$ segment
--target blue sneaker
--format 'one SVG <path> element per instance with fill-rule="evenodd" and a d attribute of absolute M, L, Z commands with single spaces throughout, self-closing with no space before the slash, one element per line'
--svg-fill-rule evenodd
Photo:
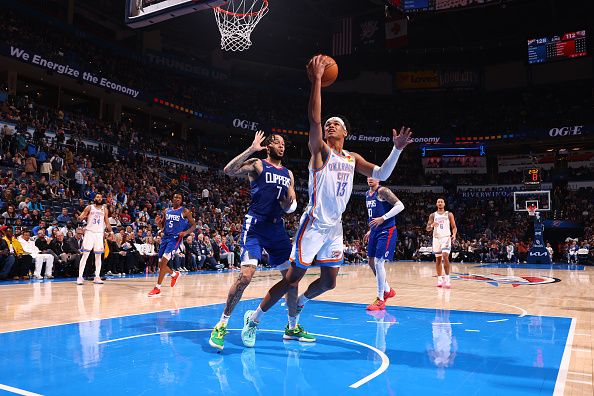
<path fill-rule="evenodd" d="M 244 315 L 244 325 L 241 332 L 241 336 L 243 344 L 247 347 L 253 347 L 255 344 L 256 338 L 257 324 L 250 319 L 254 311 L 249 309 Z"/>

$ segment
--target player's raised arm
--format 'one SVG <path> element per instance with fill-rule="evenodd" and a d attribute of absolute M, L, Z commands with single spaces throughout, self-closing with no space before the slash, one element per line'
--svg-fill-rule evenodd
<path fill-rule="evenodd" d="M 435 226 L 436 226 L 436 222 L 434 220 L 434 213 L 433 213 L 431 214 L 430 214 L 428 222 L 426 227 L 426 231 L 432 231 Z"/>
<path fill-rule="evenodd" d="M 457 232 L 457 226 L 455 221 L 454 216 L 450 211 L 448 214 L 448 215 L 450 223 L 452 230 L 452 240 L 453 242 L 456 238 Z"/>
<path fill-rule="evenodd" d="M 308 147 L 314 160 L 313 167 L 318 167 L 322 166 L 324 160 L 329 151 L 323 139 L 323 130 L 321 122 L 321 79 L 326 66 L 324 55 L 316 55 L 310 62 L 307 68 L 312 83 L 308 108 L 308 115 L 310 126 Z"/>
<path fill-rule="evenodd" d="M 389 211 L 382 216 L 373 219 L 370 223 L 370 227 L 376 227 L 380 225 L 385 221 L 395 216 L 399 213 L 405 209 L 404 205 L 391 190 L 386 187 L 380 187 L 378 191 L 379 198 L 384 201 L 388 202 L 393 207 Z"/>
<path fill-rule="evenodd" d="M 286 196 L 280 199 L 280 205 L 283 210 L 287 213 L 292 213 L 296 210 L 297 206 L 296 194 L 294 187 L 294 178 L 293 173 L 289 170 L 290 180 L 290 185 L 287 192 Z"/>
<path fill-rule="evenodd" d="M 83 211 L 78 217 L 78 220 L 81 221 L 85 220 L 88 216 L 90 211 L 90 205 L 87 205 Z"/>
<path fill-rule="evenodd" d="M 248 149 L 243 152 L 230 161 L 224 168 L 224 173 L 229 176 L 236 176 L 247 175 L 252 178 L 256 178 L 261 171 L 261 163 L 257 158 L 247 159 L 253 154 L 267 148 L 261 145 L 265 138 L 263 131 L 258 131 L 255 135 L 254 140 Z"/>
<path fill-rule="evenodd" d="M 393 139 L 394 145 L 388 157 L 381 166 L 378 166 L 365 160 L 362 156 L 356 153 L 352 153 L 356 160 L 356 166 L 355 171 L 368 177 L 372 177 L 381 181 L 385 180 L 392 174 L 401 152 L 406 146 L 412 142 L 411 136 L 412 134 L 410 128 L 402 127 L 399 133 L 396 129 L 393 129 Z"/>

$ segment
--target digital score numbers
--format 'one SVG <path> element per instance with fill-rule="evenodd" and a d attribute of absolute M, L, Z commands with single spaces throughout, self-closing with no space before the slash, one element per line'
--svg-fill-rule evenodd
<path fill-rule="evenodd" d="M 529 168 L 524 171 L 524 184 L 527 190 L 536 190 L 540 189 L 541 182 L 541 178 L 540 169 L 536 168 Z"/>
<path fill-rule="evenodd" d="M 567 59 L 579 57 L 587 55 L 586 34 L 585 30 L 567 33 L 560 36 L 556 36 L 545 38 L 532 39 L 528 40 L 528 63 L 531 64 L 543 63 L 563 59 Z"/>

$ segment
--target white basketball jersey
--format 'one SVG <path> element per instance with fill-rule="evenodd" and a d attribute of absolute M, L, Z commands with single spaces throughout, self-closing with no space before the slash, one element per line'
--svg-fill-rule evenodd
<path fill-rule="evenodd" d="M 342 154 L 338 154 L 331 150 L 326 162 L 323 167 L 317 170 L 309 168 L 309 194 L 310 198 L 309 203 L 306 209 L 306 213 L 314 219 L 313 225 L 321 228 L 331 227 L 339 223 L 352 193 L 355 168 L 355 158 L 348 152 L 343 149 Z"/>
<path fill-rule="evenodd" d="M 449 215 L 447 210 L 444 213 L 440 214 L 438 212 L 434 212 L 434 222 L 438 222 L 438 226 L 434 227 L 433 232 L 433 237 L 436 238 L 451 236 Z"/>
<path fill-rule="evenodd" d="M 104 218 L 105 214 L 103 205 L 100 210 L 96 208 L 95 205 L 91 205 L 91 208 L 87 220 L 86 230 L 89 231 L 99 233 L 103 233 L 105 228 Z"/>

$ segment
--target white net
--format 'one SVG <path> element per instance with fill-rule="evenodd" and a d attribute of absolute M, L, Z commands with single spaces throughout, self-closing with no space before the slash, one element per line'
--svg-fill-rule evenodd
<path fill-rule="evenodd" d="M 268 11 L 268 0 L 230 0 L 227 4 L 222 7 L 214 7 L 215 18 L 221 34 L 221 48 L 226 51 L 242 51 L 248 49 L 252 43 L 250 37 L 252 32 L 257 24 Z"/>

